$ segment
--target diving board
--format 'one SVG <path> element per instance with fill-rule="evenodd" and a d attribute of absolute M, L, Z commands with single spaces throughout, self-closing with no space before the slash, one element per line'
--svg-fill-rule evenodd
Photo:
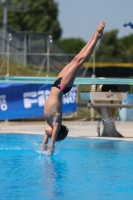
<path fill-rule="evenodd" d="M 126 78 L 128 79 L 122 78 L 83 78 L 77 77 L 74 82 L 74 84 L 78 85 L 82 85 L 105 84 L 110 85 L 114 84 L 125 85 L 133 85 L 133 78 Z M 56 78 L 57 77 L 34 77 L 18 76 L 1 76 L 0 79 L 0 83 L 18 83 L 41 84 L 53 84 Z"/>

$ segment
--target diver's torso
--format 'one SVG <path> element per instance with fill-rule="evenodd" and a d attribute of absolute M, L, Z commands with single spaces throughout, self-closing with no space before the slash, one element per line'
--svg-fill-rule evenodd
<path fill-rule="evenodd" d="M 55 121 L 56 116 L 60 114 L 62 118 L 62 95 L 63 95 L 62 91 L 61 91 L 57 88 L 53 87 L 51 90 L 51 94 L 50 95 L 46 101 L 44 107 L 44 112 L 45 118 L 47 122 L 48 123 L 52 126 L 53 126 L 53 122 Z"/>

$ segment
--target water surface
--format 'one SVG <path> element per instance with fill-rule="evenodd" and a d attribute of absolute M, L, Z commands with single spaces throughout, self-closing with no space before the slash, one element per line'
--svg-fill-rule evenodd
<path fill-rule="evenodd" d="M 132 199 L 133 195 L 133 142 L 114 140 L 104 140 L 80 138 L 69 138 L 57 144 L 55 155 L 51 157 L 41 153 L 40 149 L 43 136 L 39 135 L 17 134 L 0 134 L 0 199 L 5 200 L 71 200 L 74 198 L 78 200 L 100 200 L 98 199 L 113 200 L 118 199 L 125 200 Z"/>

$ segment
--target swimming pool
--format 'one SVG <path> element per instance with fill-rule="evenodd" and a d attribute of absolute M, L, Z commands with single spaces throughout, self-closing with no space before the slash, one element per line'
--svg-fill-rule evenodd
<path fill-rule="evenodd" d="M 133 142 L 122 141 L 118 140 L 104 140 L 80 138 L 68 138 L 57 145 L 55 155 L 51 157 L 41 154 L 40 149 L 43 136 L 39 135 L 21 134 L 0 134 L 0 199 L 5 200 L 71 200 L 74 198 L 78 200 L 100 200 L 98 199 L 113 200 L 118 199 L 125 200 L 132 199 L 133 195 Z"/>

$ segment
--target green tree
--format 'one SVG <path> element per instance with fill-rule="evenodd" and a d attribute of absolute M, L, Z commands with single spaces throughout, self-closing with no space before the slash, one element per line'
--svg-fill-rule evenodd
<path fill-rule="evenodd" d="M 23 31 L 30 31 L 41 32 L 45 32 L 49 34 L 52 34 L 54 39 L 59 39 L 62 31 L 59 23 L 57 19 L 58 15 L 58 3 L 54 2 L 54 0 L 37 0 L 39 1 L 28 0 L 28 8 L 27 12 L 8 12 L 8 24 L 14 28 Z M 8 0 L 9 4 L 10 2 L 14 2 L 16 3 L 21 1 L 19 0 Z M 3 15 L 2 17 L 3 13 L 2 11 L 0 14 L 0 18 L 2 21 Z"/>
<path fill-rule="evenodd" d="M 131 49 L 129 48 L 133 47 L 133 34 L 128 35 L 130 36 L 126 36 L 119 39 L 119 40 L 127 49 Z"/>
<path fill-rule="evenodd" d="M 72 54 L 76 54 L 79 53 L 80 50 L 85 46 L 86 42 L 80 38 L 65 38 L 67 39 L 62 39 L 58 41 L 61 46 L 64 46 L 62 47 L 68 51 L 68 52 Z"/>
<path fill-rule="evenodd" d="M 125 45 L 119 40 L 118 40 L 117 36 L 118 34 L 118 30 L 113 30 L 109 32 L 105 32 L 104 35 L 104 36 L 100 42 L 96 52 L 96 59 L 99 61 L 117 61 L 121 62 L 124 61 L 128 61 L 128 56 L 127 54 Z"/>
<path fill-rule="evenodd" d="M 133 60 L 133 34 L 128 35 L 130 36 L 126 36 L 119 39 L 120 42 L 125 46 L 126 50 L 127 56 L 130 62 L 132 62 Z"/>

